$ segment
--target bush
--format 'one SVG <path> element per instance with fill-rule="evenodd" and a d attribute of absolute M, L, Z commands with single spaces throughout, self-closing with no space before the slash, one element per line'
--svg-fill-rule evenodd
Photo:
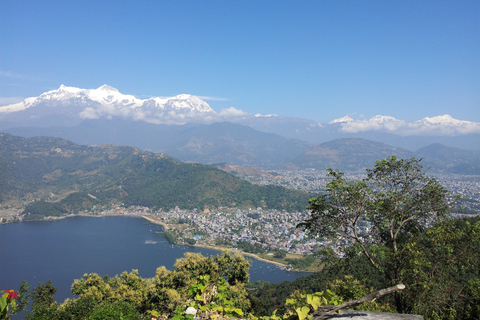
<path fill-rule="evenodd" d="M 118 300 L 113 302 L 104 302 L 96 307 L 88 318 L 88 319 L 93 320 L 116 320 L 120 319 L 127 320 L 136 320 L 141 318 L 141 316 L 136 310 L 134 306 L 127 302 Z"/>

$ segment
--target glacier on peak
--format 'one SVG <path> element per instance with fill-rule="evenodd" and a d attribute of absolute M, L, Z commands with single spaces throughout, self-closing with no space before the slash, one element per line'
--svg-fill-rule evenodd
<path fill-rule="evenodd" d="M 391 116 L 377 115 L 368 120 L 368 121 L 380 123 L 397 122 L 402 122 L 402 121 L 395 118 Z"/>
<path fill-rule="evenodd" d="M 427 125 L 439 125 L 437 124 L 446 125 L 450 125 L 457 126 L 461 125 L 465 123 L 473 123 L 469 121 L 455 119 L 451 116 L 448 114 L 444 114 L 446 115 L 442 115 L 431 117 L 426 117 L 420 120 L 413 122 L 415 123 L 419 123 Z"/>
<path fill-rule="evenodd" d="M 260 118 L 265 118 L 278 117 L 278 115 L 276 114 L 269 114 L 263 115 L 259 113 L 257 113 L 253 115 L 255 116 L 253 117 Z"/>
<path fill-rule="evenodd" d="M 42 93 L 40 96 L 28 98 L 18 103 L 0 107 L 0 112 L 8 113 L 12 112 L 21 111 L 40 104 L 47 101 L 55 101 L 78 100 L 75 102 L 81 102 L 91 107 L 100 107 L 90 105 L 96 102 L 102 106 L 109 105 L 114 105 L 118 108 L 128 107 L 129 108 L 141 108 L 147 102 L 154 102 L 155 107 L 159 110 L 164 110 L 166 105 L 168 105 L 167 109 L 184 109 L 185 111 L 204 112 L 214 112 L 206 102 L 195 96 L 188 94 L 182 94 L 171 97 L 153 97 L 145 100 L 139 99 L 132 95 L 122 94 L 115 88 L 105 84 L 95 89 L 83 89 L 62 84 L 59 88 Z"/>
<path fill-rule="evenodd" d="M 119 92 L 118 89 L 117 89 L 106 84 L 103 85 L 96 89 L 99 90 L 108 91 Z"/>
<path fill-rule="evenodd" d="M 347 116 L 337 119 L 330 121 L 329 124 L 342 123 L 358 122 L 379 123 L 377 124 L 387 123 L 402 122 L 402 120 L 399 120 L 391 116 L 377 115 L 367 120 L 364 119 L 360 120 L 356 120 L 351 117 L 347 115 Z"/>
<path fill-rule="evenodd" d="M 83 89 L 72 87 L 66 86 L 62 84 L 58 89 L 51 90 L 41 94 L 41 95 L 36 98 L 38 103 L 44 100 L 66 100 L 71 98 L 75 96 L 80 93 Z"/>
<path fill-rule="evenodd" d="M 410 128 L 417 131 L 421 130 L 431 132 L 440 132 L 446 135 L 458 135 L 470 133 L 480 133 L 480 123 L 469 121 L 456 119 L 448 114 L 444 115 L 437 116 L 431 117 L 426 117 L 420 120 L 414 122 L 410 124 Z"/>
<path fill-rule="evenodd" d="M 181 100 L 187 100 L 193 97 L 195 97 L 195 96 L 188 94 L 180 94 L 174 97 Z"/>

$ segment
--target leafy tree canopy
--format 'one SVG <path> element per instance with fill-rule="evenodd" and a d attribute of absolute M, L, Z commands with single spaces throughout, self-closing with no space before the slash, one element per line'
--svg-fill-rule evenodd
<path fill-rule="evenodd" d="M 361 252 L 375 269 L 393 285 L 403 280 L 402 274 L 405 269 L 405 257 L 407 246 L 412 236 L 420 234 L 437 219 L 446 217 L 449 212 L 449 207 L 447 197 L 448 191 L 433 178 L 427 176 L 420 161 L 414 158 L 405 160 L 391 157 L 377 162 L 373 169 L 366 169 L 366 178 L 355 181 L 347 181 L 341 171 L 329 169 L 329 176 L 334 179 L 327 185 L 326 193 L 310 200 L 308 209 L 311 210 L 311 216 L 298 226 L 312 234 L 335 241 L 339 239 L 338 246 L 344 249 L 346 253 Z M 398 298 L 397 309 L 402 312 L 402 302 Z"/>

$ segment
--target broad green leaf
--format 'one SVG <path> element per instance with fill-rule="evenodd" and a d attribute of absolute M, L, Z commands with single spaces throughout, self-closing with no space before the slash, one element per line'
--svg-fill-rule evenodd
<path fill-rule="evenodd" d="M 1 297 L 0 300 L 0 311 L 4 311 L 2 310 L 5 309 L 7 305 L 7 299 L 3 297 Z"/>
<path fill-rule="evenodd" d="M 238 315 L 243 316 L 244 314 L 242 310 L 238 308 L 235 308 L 233 311 L 238 314 Z"/>
<path fill-rule="evenodd" d="M 309 311 L 310 313 L 310 308 L 306 306 L 302 306 L 301 308 L 297 308 L 295 309 L 299 318 L 299 320 L 301 320 L 305 319 L 308 315 Z"/>
<path fill-rule="evenodd" d="M 307 303 L 311 305 L 314 310 L 319 309 L 317 308 L 321 305 L 321 301 L 320 297 L 314 295 L 308 294 L 307 297 Z"/>

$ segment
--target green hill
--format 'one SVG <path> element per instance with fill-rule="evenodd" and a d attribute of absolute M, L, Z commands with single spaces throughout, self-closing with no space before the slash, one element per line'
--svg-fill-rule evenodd
<path fill-rule="evenodd" d="M 108 145 L 94 146 L 81 146 L 66 140 L 48 137 L 24 138 L 0 133 L 0 201 L 14 200 L 27 201 L 37 200 L 26 207 L 32 215 L 50 211 L 59 215 L 86 210 L 97 204 L 122 203 L 126 206 L 137 205 L 166 209 L 178 206 L 185 209 L 225 206 L 248 207 L 261 207 L 274 209 L 303 210 L 308 200 L 312 195 L 275 186 L 260 186 L 251 184 L 210 166 L 178 162 L 167 155 L 145 152 L 133 147 Z"/>

